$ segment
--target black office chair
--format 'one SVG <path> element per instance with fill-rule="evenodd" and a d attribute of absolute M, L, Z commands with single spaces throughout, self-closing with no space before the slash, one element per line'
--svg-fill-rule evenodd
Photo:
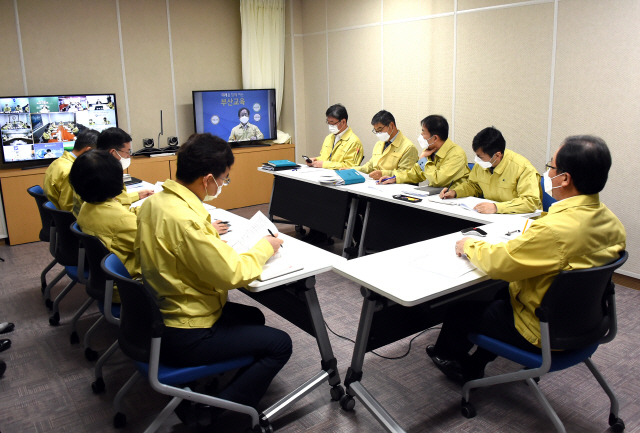
<path fill-rule="evenodd" d="M 613 391 L 590 358 L 600 345 L 614 340 L 617 330 L 614 285 L 611 280 L 614 271 L 625 263 L 629 254 L 623 250 L 618 260 L 605 266 L 582 270 L 564 271 L 558 274 L 546 293 L 536 314 L 540 321 L 542 354 L 528 352 L 484 335 L 470 334 L 469 338 L 474 344 L 526 367 L 517 372 L 469 381 L 464 385 L 461 411 L 464 417 L 471 418 L 476 415 L 475 407 L 469 402 L 470 389 L 504 383 L 524 380 L 530 388 L 559 432 L 565 433 L 563 424 L 539 388 L 537 381 L 546 373 L 565 369 L 580 363 L 584 362 L 611 400 L 609 424 L 614 432 L 622 432 L 625 428 L 623 420 L 618 417 L 619 403 Z"/>
<path fill-rule="evenodd" d="M 59 303 L 70 290 L 74 287 L 76 283 L 82 283 L 89 279 L 89 272 L 84 270 L 81 281 L 78 274 L 79 256 L 79 245 L 78 241 L 71 231 L 70 228 L 71 223 L 75 222 L 75 218 L 71 212 L 58 210 L 51 202 L 47 202 L 41 207 L 51 218 L 56 228 L 55 257 L 59 264 L 64 265 L 66 275 L 72 280 L 55 299 L 50 307 L 54 314 L 50 317 L 49 322 L 52 326 L 58 325 L 60 320 L 59 309 Z M 44 295 L 46 299 L 50 301 L 50 292 L 54 282 L 52 282 L 46 287 Z"/>
<path fill-rule="evenodd" d="M 89 269 L 89 279 L 86 283 L 85 288 L 89 298 L 76 314 L 72 321 L 71 345 L 79 343 L 79 339 L 76 329 L 76 322 L 94 300 L 98 302 L 98 307 L 102 315 L 91 327 L 84 336 L 85 357 L 91 362 L 97 359 L 98 353 L 90 347 L 90 339 L 97 329 L 106 321 L 119 327 L 120 304 L 112 304 L 113 290 L 113 281 L 102 271 L 101 262 L 110 252 L 100 239 L 94 236 L 83 233 L 77 222 L 71 224 L 70 229 L 80 243 L 79 258 L 79 266 L 83 271 L 85 256 Z M 101 377 L 101 367 L 105 360 L 105 358 L 98 368 Z"/>
<path fill-rule="evenodd" d="M 247 366 L 254 362 L 254 357 L 247 356 L 213 364 L 184 368 L 171 368 L 159 364 L 161 341 L 165 327 L 163 318 L 154 295 L 139 281 L 130 279 L 122 263 L 113 253 L 102 260 L 102 267 L 106 274 L 112 278 L 119 288 L 123 311 L 121 319 L 118 340 L 122 351 L 135 361 L 138 371 L 132 376 L 114 398 L 114 426 L 118 428 L 126 426 L 126 415 L 120 412 L 122 398 L 140 377 L 144 377 L 148 379 L 152 388 L 159 393 L 174 397 L 144 432 L 149 433 L 154 432 L 174 410 L 183 399 L 246 414 L 251 417 L 253 431 L 265 433 L 268 429 L 260 425 L 258 412 L 254 408 L 203 394 L 193 392 L 188 388 L 181 389 L 176 386 L 206 377 Z"/>
<path fill-rule="evenodd" d="M 41 289 L 43 294 L 47 286 L 46 275 L 57 263 L 54 252 L 55 248 L 55 228 L 52 224 L 52 220 L 51 219 L 42 208 L 42 205 L 48 201 L 48 199 L 43 190 L 38 184 L 27 189 L 28 194 L 34 197 L 41 217 L 42 227 L 39 233 L 39 240 L 50 243 L 50 254 L 55 257 L 52 262 L 44 268 L 41 274 Z M 65 271 L 61 271 L 58 275 L 54 285 L 65 275 Z"/>

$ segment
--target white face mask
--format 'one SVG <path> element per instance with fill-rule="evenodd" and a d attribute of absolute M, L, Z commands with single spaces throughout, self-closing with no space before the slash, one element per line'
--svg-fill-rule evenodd
<path fill-rule="evenodd" d="M 216 179 L 215 181 L 215 178 L 213 179 L 216 184 L 217 188 L 217 190 L 216 194 L 212 196 L 208 194 L 207 186 L 207 182 L 205 182 L 205 196 L 203 199 L 203 201 L 208 201 L 212 200 L 216 198 L 220 195 L 222 189 L 222 185 L 218 185 Z"/>
<path fill-rule="evenodd" d="M 337 135 L 339 133 L 339 129 L 337 125 L 337 124 L 335 125 L 328 125 L 328 128 L 331 134 Z"/>
<path fill-rule="evenodd" d="M 248 123 L 249 119 L 247 116 L 244 116 L 240 117 L 240 120 L 242 124 L 244 124 Z"/>
<path fill-rule="evenodd" d="M 492 168 L 491 167 L 493 163 L 493 156 L 490 161 L 484 161 L 482 160 L 476 155 L 474 162 L 484 169 L 486 170 L 490 168 Z"/>
<path fill-rule="evenodd" d="M 426 149 L 433 143 L 429 143 L 429 140 L 434 136 L 432 136 L 428 139 L 424 139 L 421 133 L 418 137 L 418 142 L 422 149 Z"/>
<path fill-rule="evenodd" d="M 554 187 L 553 188 L 551 180 L 565 173 L 562 173 L 557 175 L 552 178 L 549 177 L 549 170 L 548 170 L 543 174 L 544 184 L 544 190 L 548 195 L 552 195 L 552 190 L 556 188 L 560 188 L 562 186 L 558 186 Z"/>
<path fill-rule="evenodd" d="M 379 133 L 376 133 L 376 135 L 379 141 L 381 141 L 385 142 L 389 140 L 390 136 L 388 133 L 389 132 L 383 132 Z"/>
<path fill-rule="evenodd" d="M 120 162 L 122 166 L 123 170 L 125 170 L 129 167 L 131 162 L 131 158 L 122 158 L 121 157 Z"/>

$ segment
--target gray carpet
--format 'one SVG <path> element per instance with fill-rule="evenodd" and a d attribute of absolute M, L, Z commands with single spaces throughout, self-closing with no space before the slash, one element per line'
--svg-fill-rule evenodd
<path fill-rule="evenodd" d="M 0 246 L 0 254 L 7 262 L 0 262 L 0 321 L 16 322 L 16 329 L 5 337 L 11 338 L 13 346 L 0 355 L 9 367 L 0 381 L 0 429 L 3 433 L 26 432 L 113 432 L 111 403 L 115 394 L 133 372 L 132 365 L 121 352 L 116 353 L 104 369 L 107 393 L 94 395 L 91 390 L 94 363 L 85 360 L 82 344 L 69 344 L 69 320 L 86 298 L 83 286 L 77 286 L 61 304 L 61 321 L 58 327 L 48 325 L 49 311 L 44 307 L 40 291 L 39 273 L 50 260 L 47 243 L 35 243 L 17 246 Z M 443 377 L 425 356 L 424 347 L 435 340 L 438 330 L 431 330 L 417 338 L 409 355 L 401 360 L 384 360 L 372 354 L 366 355 L 363 383 L 408 432 L 551 432 L 553 427 L 525 384 L 511 384 L 475 391 L 471 396 L 479 415 L 469 421 L 459 414 L 460 388 Z M 619 334 L 613 342 L 601 347 L 592 358 L 620 397 L 622 416 L 629 432 L 640 431 L 640 291 L 617 286 Z M 569 432 L 608 432 L 609 400 L 585 366 L 581 365 L 565 371 L 551 374 L 542 380 L 541 386 Z M 329 398 L 328 386 L 321 386 L 272 423 L 278 432 L 375 432 L 383 430 L 358 401 L 353 412 L 345 412 Z M 319 357 L 315 340 L 263 307 L 268 325 L 287 330 L 294 341 L 293 357 L 273 382 L 261 405 L 265 408 L 320 370 Z M 330 272 L 317 277 L 317 290 L 326 321 L 333 330 L 354 339 L 362 300 L 358 286 Z M 168 401 L 141 380 L 124 400 L 124 411 L 128 416 L 127 432 L 141 432 Z M 329 334 L 342 378 L 350 363 L 353 344 Z M 213 432 L 243 432 L 248 424 L 244 416 L 228 413 L 220 418 Z M 94 339 L 92 347 L 102 353 L 115 338 L 115 329 L 105 324 Z M 406 352 L 410 337 L 378 350 L 384 356 L 399 356 Z M 100 315 L 93 306 L 79 322 L 80 338 Z M 487 367 L 487 375 L 513 370 L 518 366 L 498 359 Z M 188 432 L 173 414 L 159 432 Z M 240 293 L 231 292 L 231 301 L 254 304 Z M 241 209 L 237 212 L 248 217 L 265 206 Z M 65 277 L 52 292 L 55 296 L 68 281 Z M 284 233 L 293 233 L 292 226 L 281 226 Z M 337 251 L 341 244 L 336 244 L 331 249 Z"/>

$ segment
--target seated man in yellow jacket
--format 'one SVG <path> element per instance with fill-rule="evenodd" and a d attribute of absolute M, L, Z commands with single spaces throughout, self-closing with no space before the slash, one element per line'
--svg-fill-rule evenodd
<path fill-rule="evenodd" d="M 140 267 L 136 260 L 134 252 L 134 244 L 137 228 L 136 215 L 126 209 L 114 198 L 122 192 L 122 168 L 120 162 L 107 151 L 103 150 L 97 150 L 81 155 L 74 163 L 69 176 L 70 182 L 76 192 L 84 202 L 76 221 L 83 232 L 96 237 L 100 239 L 108 249 L 120 259 L 128 271 L 132 278 L 139 278 L 141 274 Z M 120 299 L 116 289 L 114 288 L 113 303 L 119 303 Z"/>
<path fill-rule="evenodd" d="M 102 131 L 98 137 L 97 142 L 97 149 L 107 151 L 113 155 L 120 163 L 123 171 L 129 167 L 131 160 L 131 143 L 132 139 L 130 135 L 120 128 L 112 127 Z M 130 208 L 132 203 L 153 194 L 153 190 L 141 190 L 136 192 L 128 193 L 126 186 L 122 183 L 121 193 L 116 196 L 115 200 L 128 210 L 137 214 L 139 208 Z M 76 193 L 73 198 L 73 207 L 72 212 L 77 218 L 84 200 Z"/>
<path fill-rule="evenodd" d="M 319 157 L 315 158 L 311 158 L 312 163 L 307 163 L 308 166 L 336 170 L 336 169 L 358 167 L 364 156 L 362 143 L 358 137 L 347 124 L 348 118 L 348 114 L 346 108 L 340 104 L 335 104 L 328 108 L 326 112 L 326 120 L 330 133 L 324 140 Z"/>
<path fill-rule="evenodd" d="M 265 319 L 260 310 L 254 307 L 228 302 L 228 291 L 247 285 L 260 275 L 264 264 L 281 246 L 283 240 L 267 235 L 245 253 L 239 254 L 222 240 L 212 225 L 210 214 L 201 203 L 217 197 L 228 182 L 229 171 L 234 161 L 234 156 L 228 143 L 207 133 L 195 135 L 182 146 L 178 152 L 176 179 L 164 181 L 163 191 L 149 198 L 143 205 L 138 215 L 138 230 L 135 242 L 135 253 L 140 263 L 144 280 L 155 290 L 167 329 L 163 335 L 160 362 L 175 367 L 186 367 L 218 362 L 249 355 L 255 358 L 254 363 L 247 367 L 219 394 L 220 398 L 256 407 L 272 380 L 289 359 L 292 349 L 291 340 L 285 332 L 264 325 Z"/>
<path fill-rule="evenodd" d="M 49 201 L 53 203 L 59 210 L 71 211 L 73 207 L 73 189 L 69 182 L 69 173 L 77 157 L 90 150 L 95 149 L 99 132 L 91 129 L 85 129 L 82 133 L 78 135 L 71 152 L 65 150 L 61 157 L 52 162 L 46 170 L 43 185 L 43 189 Z"/>
<path fill-rule="evenodd" d="M 481 197 L 498 203 L 485 202 L 478 204 L 474 209 L 480 213 L 490 214 L 495 213 L 529 213 L 542 208 L 542 193 L 539 173 L 526 158 L 510 150 L 505 150 L 506 142 L 499 130 L 491 127 L 482 130 L 473 139 L 472 148 L 476 154 L 475 163 L 467 181 L 450 190 L 445 187 L 440 194 L 440 198 L 444 199 L 470 196 Z"/>
<path fill-rule="evenodd" d="M 605 142 L 601 138 L 590 136 L 573 136 L 566 139 L 549 164 L 545 175 L 545 190 L 558 201 L 551 206 L 548 213 L 536 220 L 527 231 L 509 242 L 492 245 L 481 240 L 466 237 L 455 243 L 455 251 L 458 256 L 464 255 L 475 265 L 495 280 L 509 281 L 509 299 L 487 302 L 463 302 L 451 307 L 446 317 L 435 346 L 427 346 L 427 352 L 437 367 L 449 377 L 461 382 L 482 377 L 486 364 L 497 356 L 479 347 L 471 357 L 467 355 L 473 344 L 466 338 L 469 332 L 481 333 L 528 351 L 539 351 L 541 344 L 540 324 L 535 311 L 559 271 L 593 268 L 615 261 L 626 247 L 626 232 L 621 222 L 599 199 L 599 193 L 605 186 L 611 164 L 611 155 Z"/>
<path fill-rule="evenodd" d="M 380 183 L 386 184 L 397 183 L 418 183 L 428 180 L 430 186 L 439 187 L 457 186 L 467 180 L 470 171 L 468 167 L 466 154 L 463 149 L 448 138 L 449 128 L 448 121 L 441 115 L 429 115 L 421 121 L 422 134 L 418 136 L 418 141 L 423 150 L 417 163 L 409 170 L 394 170 L 394 177 L 384 176 L 380 179 Z"/>
<path fill-rule="evenodd" d="M 373 127 L 373 132 L 377 137 L 379 141 L 375 144 L 371 158 L 367 163 L 360 167 L 355 167 L 355 169 L 363 173 L 368 173 L 370 177 L 377 180 L 384 176 L 390 176 L 395 169 L 406 170 L 411 169 L 418 160 L 418 151 L 414 144 L 399 131 L 396 125 L 394 116 L 389 111 L 381 110 L 373 116 L 371 123 Z"/>

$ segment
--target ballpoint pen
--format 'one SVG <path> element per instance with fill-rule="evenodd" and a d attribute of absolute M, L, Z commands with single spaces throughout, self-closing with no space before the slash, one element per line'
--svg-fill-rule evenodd
<path fill-rule="evenodd" d="M 396 177 L 397 176 L 393 176 L 391 177 L 390 177 L 386 179 L 383 180 L 387 181 L 385 180 L 395 179 Z M 381 180 L 379 180 L 375 183 L 380 184 Z"/>
<path fill-rule="evenodd" d="M 275 237 L 275 235 L 270 231 L 272 230 L 268 229 L 269 234 L 273 237 Z M 283 245 L 283 244 L 281 244 L 280 246 L 282 249 Z"/>

